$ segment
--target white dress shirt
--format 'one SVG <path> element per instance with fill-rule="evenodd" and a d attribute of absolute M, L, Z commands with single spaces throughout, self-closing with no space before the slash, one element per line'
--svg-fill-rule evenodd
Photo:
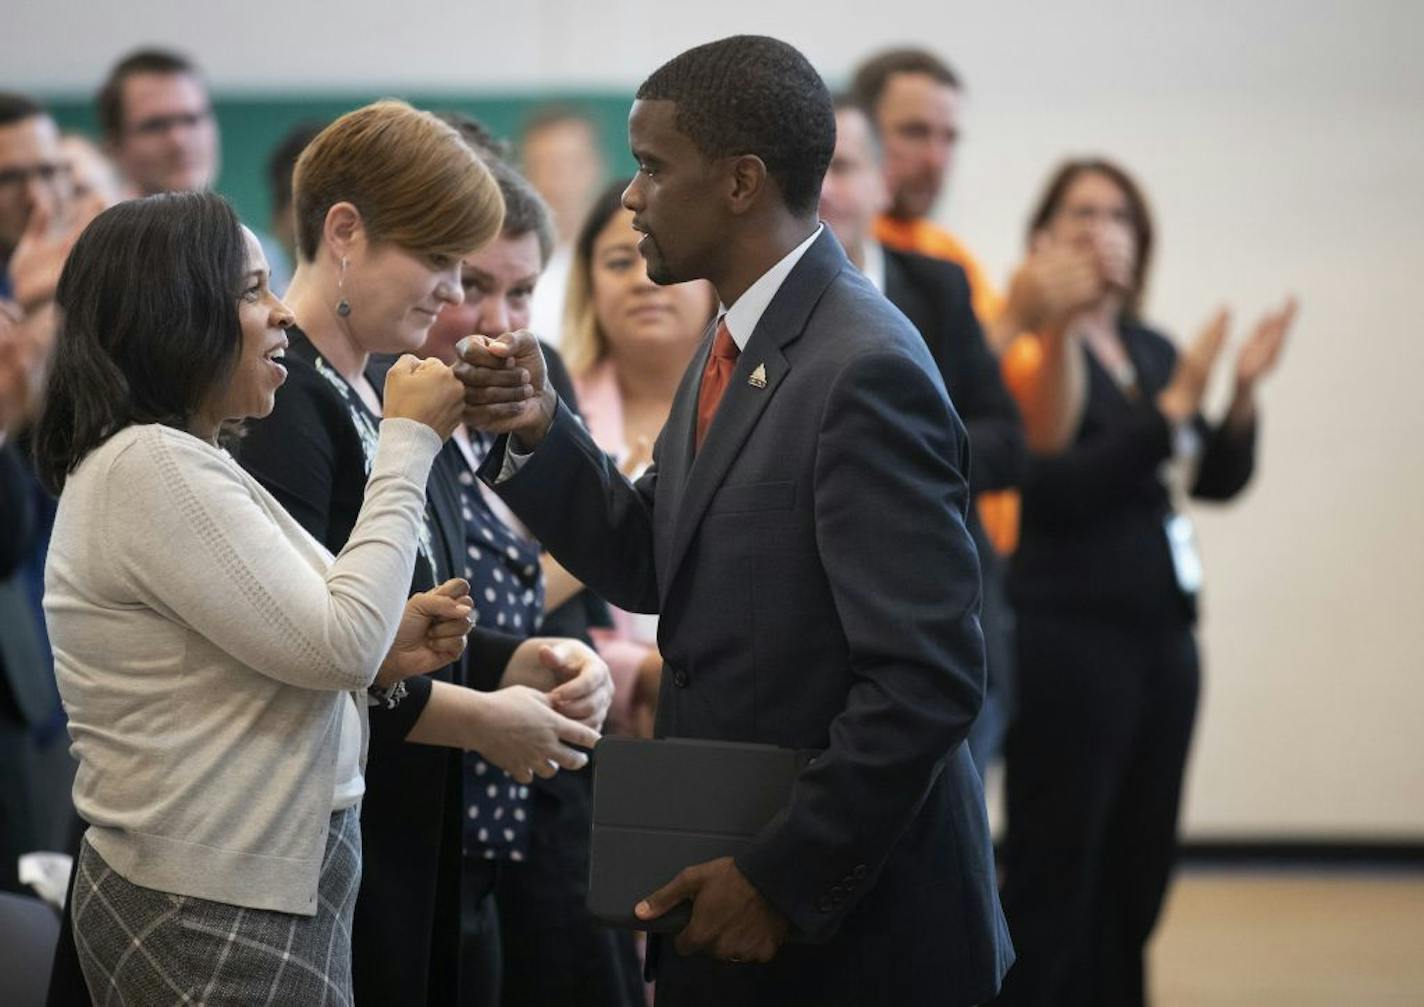
<path fill-rule="evenodd" d="M 822 232 L 824 225 L 818 224 L 816 231 L 763 274 L 728 308 L 719 304 L 719 320 L 724 320 L 739 351 L 744 351 L 749 340 L 765 311 L 796 264 Z"/>
<path fill-rule="evenodd" d="M 814 232 L 763 274 L 728 308 L 719 303 L 719 321 L 725 321 L 732 339 L 740 352 L 744 350 L 763 314 L 797 263 L 824 230 L 824 224 L 819 224 Z M 532 453 L 521 453 L 516 451 L 512 437 L 508 444 L 503 465 L 497 482 L 501 482 L 516 474 Z"/>
<path fill-rule="evenodd" d="M 872 239 L 867 239 L 862 246 L 861 260 L 863 264 L 862 271 L 865 276 L 878 291 L 883 294 L 885 290 L 886 264 L 883 246 L 878 242 Z"/>

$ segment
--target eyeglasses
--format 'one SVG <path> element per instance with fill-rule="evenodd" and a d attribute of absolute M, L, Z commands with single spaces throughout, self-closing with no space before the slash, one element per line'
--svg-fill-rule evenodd
<path fill-rule="evenodd" d="M 1100 221 L 1117 225 L 1132 226 L 1135 218 L 1131 210 L 1125 207 L 1104 207 L 1089 205 L 1064 206 L 1060 212 L 1068 220 L 1082 224 L 1093 224 Z"/>
<path fill-rule="evenodd" d="M 49 187 L 55 187 L 69 178 L 70 166 L 60 162 L 42 162 L 35 165 L 0 168 L 0 194 L 9 195 L 20 190 L 29 185 L 32 180 L 37 180 Z"/>
<path fill-rule="evenodd" d="M 211 110 L 204 109 L 197 112 L 187 112 L 161 116 L 155 116 L 135 122 L 128 131 L 134 134 L 146 137 L 162 136 L 177 127 L 186 130 L 193 129 L 207 122 L 211 116 Z"/>

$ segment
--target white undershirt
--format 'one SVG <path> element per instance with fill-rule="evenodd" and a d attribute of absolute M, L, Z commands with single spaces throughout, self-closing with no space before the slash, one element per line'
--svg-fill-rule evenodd
<path fill-rule="evenodd" d="M 787 278 L 801 258 L 824 230 L 824 224 L 818 224 L 816 231 L 764 273 L 728 308 L 719 304 L 719 314 L 726 323 L 730 334 L 739 351 L 744 351 L 762 316 Z"/>
<path fill-rule="evenodd" d="M 872 239 L 867 239 L 862 245 L 862 272 L 876 289 L 883 294 L 885 289 L 885 282 L 886 268 L 884 249 L 880 243 Z"/>
<path fill-rule="evenodd" d="M 360 801 L 364 793 L 364 778 L 360 763 L 362 736 L 361 721 L 353 698 L 349 695 L 343 698 L 340 729 L 336 762 L 334 792 L 332 810 L 337 811 L 351 807 Z"/>

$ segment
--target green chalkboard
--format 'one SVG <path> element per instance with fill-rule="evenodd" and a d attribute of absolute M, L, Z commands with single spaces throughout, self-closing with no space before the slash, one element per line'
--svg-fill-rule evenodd
<path fill-rule="evenodd" d="M 216 189 L 232 201 L 245 223 L 264 230 L 270 213 L 265 166 L 270 153 L 289 129 L 304 121 L 327 121 L 380 97 L 401 97 L 422 109 L 459 111 L 476 117 L 498 136 L 514 141 L 526 119 L 537 109 L 552 104 L 582 112 L 599 125 L 608 164 L 615 173 L 631 174 L 634 165 L 627 151 L 626 122 L 632 94 L 590 93 L 546 93 L 479 98 L 414 93 L 410 94 L 318 95 L 212 97 L 222 139 L 222 166 Z M 96 135 L 96 122 L 90 98 L 56 97 L 46 102 L 61 128 Z"/>

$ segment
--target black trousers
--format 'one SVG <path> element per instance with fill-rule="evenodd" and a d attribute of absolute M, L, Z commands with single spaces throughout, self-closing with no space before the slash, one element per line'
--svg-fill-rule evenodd
<path fill-rule="evenodd" d="M 1165 605 L 1159 618 L 1136 620 L 1018 612 L 1018 707 L 1006 747 L 1006 813 L 1002 900 L 1018 955 L 997 1003 L 1012 1005 L 1140 1005 L 1146 1002 L 1144 948 L 1161 911 L 1174 860 L 1181 788 L 1198 699 L 1200 665 L 1191 626 L 1185 611 Z"/>
<path fill-rule="evenodd" d="M 18 876 L 18 857 L 35 849 L 35 803 L 33 789 L 33 745 L 30 725 L 23 720 L 15 707 L 8 688 L 4 683 L 0 683 L 0 890 L 18 894 L 32 894 L 27 887 L 21 886 Z"/>
<path fill-rule="evenodd" d="M 502 865 L 496 861 L 467 857 L 462 869 L 459 1007 L 499 1007 L 502 981 L 502 955 L 499 920 L 495 905 L 494 890 Z"/>
<path fill-rule="evenodd" d="M 496 885 L 503 976 L 501 1002 L 506 1007 L 641 1007 L 644 1001 L 640 967 L 632 933 L 599 925 L 586 908 L 589 867 L 592 767 L 576 772 L 562 771 L 550 780 L 537 780 L 533 786 L 529 856 L 523 862 L 502 862 Z"/>

